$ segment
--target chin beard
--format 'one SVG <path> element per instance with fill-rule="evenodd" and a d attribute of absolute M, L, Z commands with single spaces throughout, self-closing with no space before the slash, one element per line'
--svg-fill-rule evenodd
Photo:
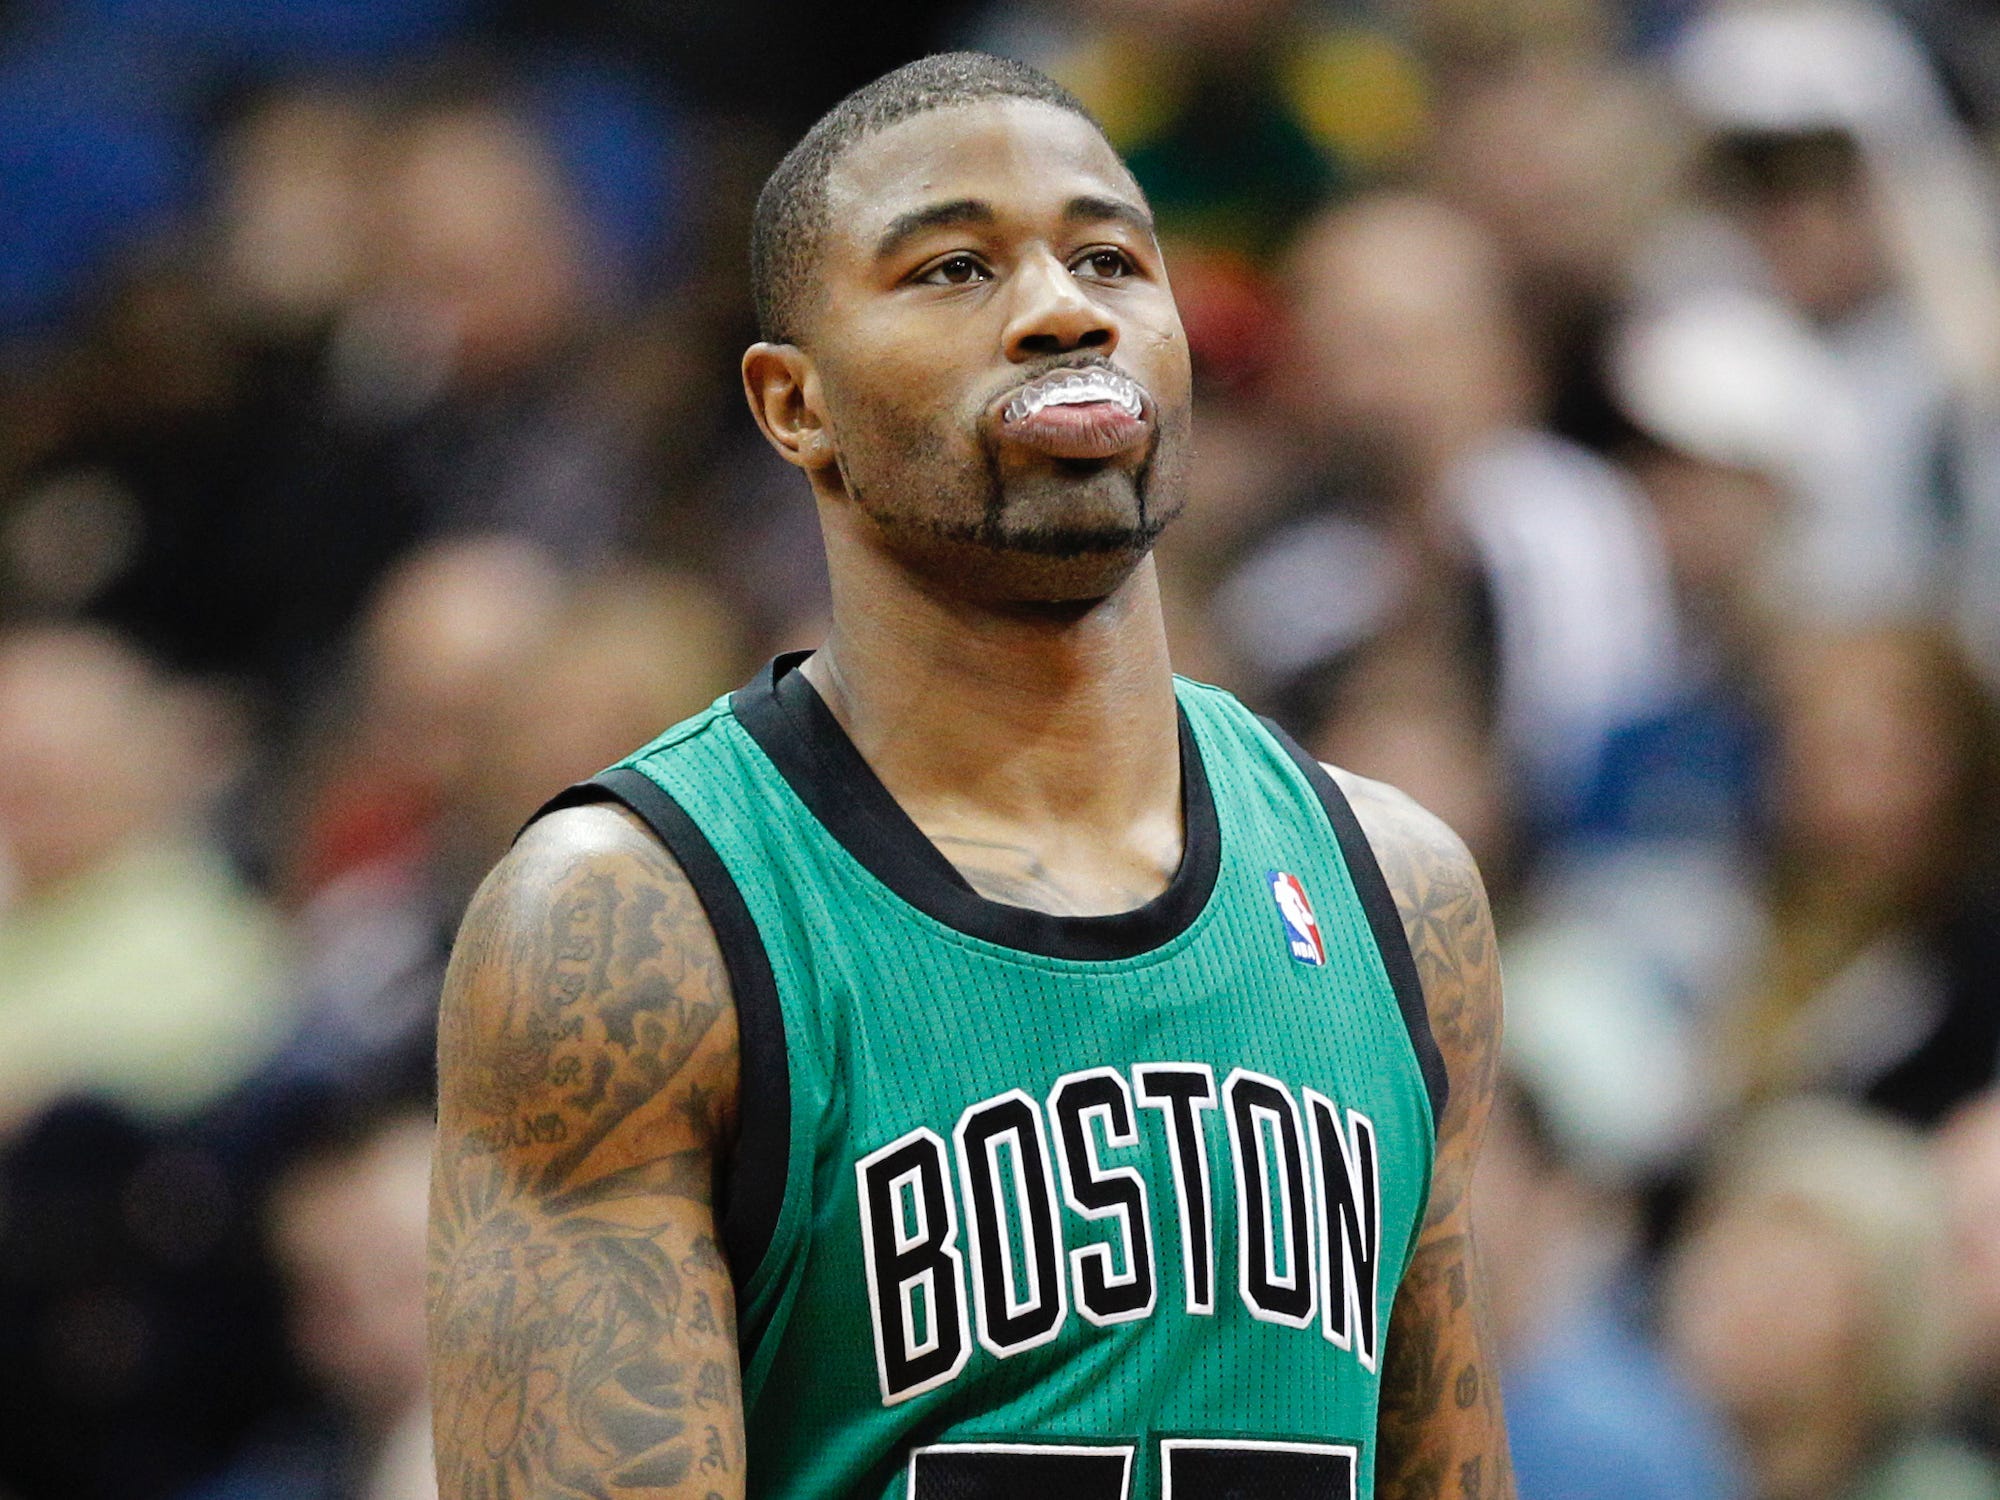
<path fill-rule="evenodd" d="M 1133 476 L 1133 501 L 1129 519 L 1117 521 L 1094 519 L 1030 518 L 1021 514 L 1023 507 L 996 496 L 980 522 L 963 539 L 997 552 L 1009 552 L 1056 560 L 1126 554 L 1137 557 L 1149 552 L 1179 508 L 1155 508 L 1148 486 L 1149 470 L 1143 469 Z"/>
<path fill-rule="evenodd" d="M 1011 494 L 996 454 L 988 454 L 984 472 L 984 495 L 977 521 L 914 515 L 878 505 L 842 471 L 849 497 L 886 533 L 917 534 L 929 541 L 998 554 L 1012 554 L 1052 561 L 1146 555 L 1181 508 L 1178 502 L 1160 506 L 1153 503 L 1154 453 L 1128 473 L 1093 462 L 1060 465 L 1055 477 L 1032 482 L 1046 491 L 1126 480 L 1132 488 L 1127 517 L 1107 518 L 1104 507 L 1090 507 L 1092 514 L 1065 519 L 1063 499 L 1046 508 L 1057 514 L 1034 515 L 1039 510 L 1017 485 Z"/>
<path fill-rule="evenodd" d="M 1059 560 L 1127 554 L 1140 557 L 1150 550 L 1165 527 L 1163 520 L 1125 528 L 1069 528 L 1054 526 L 1008 528 L 996 534 L 981 530 L 975 540 L 994 550 Z"/>

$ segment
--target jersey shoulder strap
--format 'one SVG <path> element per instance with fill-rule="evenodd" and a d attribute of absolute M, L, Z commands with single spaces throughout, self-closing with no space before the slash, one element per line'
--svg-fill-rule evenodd
<path fill-rule="evenodd" d="M 1435 1129 L 1441 1129 L 1449 1093 L 1448 1073 L 1432 1029 L 1419 974 L 1399 908 L 1377 856 L 1345 792 L 1324 766 L 1272 719 L 1257 714 L 1258 723 L 1294 763 L 1316 795 L 1332 827 L 1390 984 L 1424 1082 Z"/>
<path fill-rule="evenodd" d="M 782 1010 L 770 960 L 752 913 L 714 845 L 672 795 L 631 764 L 621 764 L 561 792 L 536 812 L 530 823 L 564 808 L 613 802 L 639 818 L 672 854 L 689 881 L 708 918 L 729 978 L 739 1034 L 738 1138 L 716 1174 L 717 1223 L 739 1299 L 771 1245 L 782 1211 L 791 1132 L 789 1066 Z"/>

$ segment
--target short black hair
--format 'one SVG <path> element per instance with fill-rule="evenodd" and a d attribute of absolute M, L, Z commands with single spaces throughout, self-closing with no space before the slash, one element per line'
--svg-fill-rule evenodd
<path fill-rule="evenodd" d="M 906 119 L 934 110 L 994 99 L 1023 99 L 1047 104 L 1082 117 L 1102 134 L 1102 126 L 1075 95 L 1030 65 L 982 53 L 962 51 L 930 55 L 896 69 L 848 95 L 819 119 L 776 167 L 758 195 L 751 232 L 752 289 L 761 338 L 774 342 L 795 342 L 810 298 L 818 255 L 827 223 L 826 182 L 833 164 L 858 142 Z"/>

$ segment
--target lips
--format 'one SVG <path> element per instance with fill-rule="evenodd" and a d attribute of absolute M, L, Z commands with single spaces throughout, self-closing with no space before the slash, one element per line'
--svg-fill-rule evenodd
<path fill-rule="evenodd" d="M 1148 428 L 1146 395 L 1138 384 L 1111 367 L 1095 366 L 1054 371 L 1021 387 L 1009 397 L 1001 411 L 1000 434 L 1003 440 L 1054 458 L 1072 460 L 1109 459 L 1144 442 Z"/>

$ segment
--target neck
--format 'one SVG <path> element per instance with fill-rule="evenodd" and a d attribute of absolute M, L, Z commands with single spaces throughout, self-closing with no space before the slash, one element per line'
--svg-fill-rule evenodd
<path fill-rule="evenodd" d="M 1134 909 L 1166 889 L 1184 853 L 1177 717 L 1156 575 L 1148 559 L 1102 600 L 1061 606 L 995 605 L 926 587 L 893 559 L 828 527 L 835 621 L 827 644 L 802 668 L 891 795 L 982 896 L 1060 915 L 1091 915 Z"/>
<path fill-rule="evenodd" d="M 919 823 L 952 803 L 1024 822 L 1063 821 L 1122 826 L 1164 804 L 1178 807 L 1178 729 L 1156 575 L 1149 559 L 1102 601 L 1065 606 L 998 606 L 942 597 L 876 557 L 860 568 L 836 558 L 833 627 L 827 642 L 804 669 L 878 775 Z"/>

